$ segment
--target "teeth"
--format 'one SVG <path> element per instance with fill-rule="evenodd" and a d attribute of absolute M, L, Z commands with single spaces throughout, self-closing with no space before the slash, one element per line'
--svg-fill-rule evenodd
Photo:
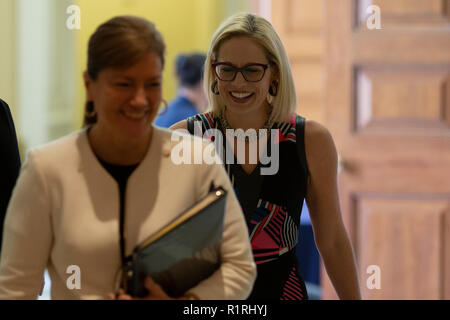
<path fill-rule="evenodd" d="M 244 92 L 245 93 L 237 92 L 231 92 L 231 95 L 236 98 L 242 99 L 243 98 L 249 97 L 252 93 L 248 93 Z"/>
<path fill-rule="evenodd" d="M 124 112 L 124 115 L 127 117 L 134 119 L 139 119 L 141 118 L 146 114 L 144 113 L 127 112 Z"/>

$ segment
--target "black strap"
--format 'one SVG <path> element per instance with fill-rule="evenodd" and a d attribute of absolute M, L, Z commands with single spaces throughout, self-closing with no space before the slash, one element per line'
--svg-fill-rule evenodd
<path fill-rule="evenodd" d="M 194 135 L 194 124 L 195 116 L 192 116 L 187 119 L 187 128 L 190 134 L 193 135 Z"/>
<path fill-rule="evenodd" d="M 305 177 L 307 178 L 309 173 L 309 169 L 308 168 L 305 147 L 305 124 L 306 120 L 305 118 L 298 115 L 296 117 L 296 141 L 297 151 L 301 165 L 305 172 Z"/>

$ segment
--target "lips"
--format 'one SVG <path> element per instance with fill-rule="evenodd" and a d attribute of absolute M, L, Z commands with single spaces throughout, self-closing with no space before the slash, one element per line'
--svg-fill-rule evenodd
<path fill-rule="evenodd" d="M 139 112 L 127 110 L 123 111 L 120 113 L 125 116 L 127 118 L 133 120 L 140 120 L 147 116 L 148 112 L 147 111 Z"/>
<path fill-rule="evenodd" d="M 254 94 L 255 93 L 249 92 L 241 92 L 231 91 L 230 94 L 231 98 L 237 103 L 244 103 L 248 101 Z"/>
<path fill-rule="evenodd" d="M 250 92 L 230 92 L 231 95 L 236 98 L 241 99 L 249 97 L 249 96 L 253 94 Z"/>

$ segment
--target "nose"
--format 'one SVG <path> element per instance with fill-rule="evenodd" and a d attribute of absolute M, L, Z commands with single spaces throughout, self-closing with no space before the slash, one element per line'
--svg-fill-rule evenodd
<path fill-rule="evenodd" d="M 148 102 L 145 90 L 143 87 L 138 87 L 135 92 L 133 97 L 131 101 L 131 105 L 137 107 L 144 107 L 148 105 Z"/>
<path fill-rule="evenodd" d="M 247 82 L 243 75 L 242 71 L 238 71 L 236 75 L 234 81 L 233 79 L 233 83 L 245 83 Z"/>

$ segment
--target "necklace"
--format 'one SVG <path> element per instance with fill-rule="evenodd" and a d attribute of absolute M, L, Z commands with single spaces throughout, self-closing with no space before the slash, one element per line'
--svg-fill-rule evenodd
<path fill-rule="evenodd" d="M 222 127 L 225 131 L 228 129 L 233 131 L 234 136 L 236 136 L 238 140 L 243 141 L 249 142 L 250 141 L 252 142 L 258 139 L 263 136 L 267 136 L 267 130 L 271 128 L 271 123 L 269 118 L 261 129 L 257 129 L 248 130 L 245 132 L 241 129 L 236 130 L 230 127 L 225 117 L 224 112 L 219 116 L 219 117 Z"/>

